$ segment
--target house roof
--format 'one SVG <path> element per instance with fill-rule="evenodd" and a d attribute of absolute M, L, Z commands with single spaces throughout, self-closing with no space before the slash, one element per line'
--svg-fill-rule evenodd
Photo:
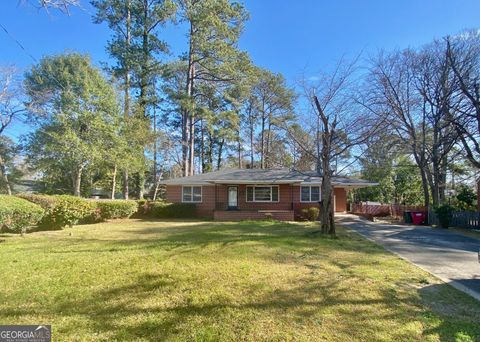
<path fill-rule="evenodd" d="M 302 171 L 283 169 L 225 169 L 216 171 L 184 177 L 166 180 L 161 183 L 165 185 L 190 185 L 229 184 L 320 184 L 322 179 L 322 175 L 314 171 Z M 360 187 L 377 185 L 379 184 L 365 180 L 345 177 L 332 177 L 332 183 L 334 186 L 349 187 Z"/>

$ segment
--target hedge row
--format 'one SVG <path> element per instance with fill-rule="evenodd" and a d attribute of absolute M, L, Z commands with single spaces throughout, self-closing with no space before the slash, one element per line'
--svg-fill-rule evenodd
<path fill-rule="evenodd" d="M 132 200 L 101 200 L 96 202 L 97 214 L 100 220 L 116 219 L 121 218 L 128 218 L 137 212 L 137 203 Z"/>
<path fill-rule="evenodd" d="M 159 201 L 151 203 L 151 215 L 156 218 L 194 218 L 196 215 L 196 205 L 191 203 L 169 203 Z"/>
<path fill-rule="evenodd" d="M 162 201 L 151 201 L 142 200 L 138 201 L 137 216 L 141 217 L 144 216 L 156 218 L 196 218 L 196 205 L 192 203 L 169 203 Z"/>
<path fill-rule="evenodd" d="M 89 221 L 94 220 L 95 214 L 95 203 L 82 198 L 66 195 L 55 195 L 51 196 L 47 195 L 27 194 L 21 194 L 20 197 L 38 205 L 44 209 L 45 213 L 43 217 L 39 223 L 39 227 L 43 229 L 61 229 L 67 226 L 70 227 L 82 221 Z"/>
<path fill-rule="evenodd" d="M 1 195 L 0 200 L 0 229 L 16 232 L 36 226 L 42 230 L 48 230 L 59 229 L 81 223 L 92 223 L 104 221 L 110 219 L 128 218 L 135 214 L 139 216 L 147 216 L 157 218 L 195 218 L 196 210 L 195 204 L 177 203 L 168 203 L 161 201 L 150 202 L 146 201 L 116 200 L 92 200 L 66 195 L 21 194 L 16 197 Z"/>
<path fill-rule="evenodd" d="M 54 195 L 22 194 L 18 196 L 39 205 L 44 209 L 45 213 L 39 224 L 40 228 L 45 229 L 59 229 L 81 223 L 90 223 L 104 221 L 109 219 L 128 218 L 136 212 L 138 204 L 134 201 L 122 200 L 101 200 L 95 201 L 67 195 Z"/>
<path fill-rule="evenodd" d="M 20 198 L 4 195 L 0 195 L 0 230 L 6 230 L 16 232 L 22 232 L 35 225 L 41 220 L 44 214 L 44 210 L 39 206 L 26 200 Z"/>

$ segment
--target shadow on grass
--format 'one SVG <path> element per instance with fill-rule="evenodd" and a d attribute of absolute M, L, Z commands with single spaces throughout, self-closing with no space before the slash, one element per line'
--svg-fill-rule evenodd
<path fill-rule="evenodd" d="M 107 335 L 113 340 L 131 340 L 135 339 L 164 340 L 180 336 L 189 336 L 209 326 L 214 328 L 219 340 L 226 331 L 233 336 L 248 333 L 249 326 L 265 314 L 286 324 L 300 325 L 313 318 L 322 325 L 322 314 L 328 312 L 327 318 L 333 314 L 345 321 L 339 320 L 335 328 L 337 336 L 350 336 L 355 340 L 365 338 L 365 333 L 372 332 L 386 336 L 393 340 L 408 340 L 417 339 L 406 330 L 394 331 L 389 328 L 392 320 L 398 323 L 434 319 L 432 313 L 451 318 L 430 324 L 431 328 L 423 330 L 423 336 L 439 336 L 441 341 L 453 341 L 460 338 L 461 341 L 477 341 L 480 337 L 480 331 L 475 322 L 480 321 L 479 311 L 472 310 L 464 296 L 456 298 L 461 305 L 453 304 L 444 296 L 452 294 L 452 289 L 447 284 L 427 286 L 419 291 L 420 301 L 430 309 L 420 314 L 415 306 L 418 302 L 418 297 L 413 293 L 407 297 L 399 297 L 390 289 L 382 289 L 379 296 L 368 298 L 350 298 L 348 291 L 338 280 L 321 285 L 317 283 L 305 283 L 287 291 L 277 289 L 266 295 L 256 295 L 254 290 L 240 301 L 233 302 L 211 299 L 204 303 L 193 303 L 186 298 L 178 299 L 165 305 L 161 299 L 174 293 L 179 284 L 174 280 L 154 274 L 143 274 L 132 283 L 96 292 L 89 298 L 82 301 L 70 301 L 66 298 L 50 308 L 52 316 L 61 312 L 63 317 L 81 315 L 89 318 L 89 326 L 93 331 Z M 2 312 L 3 315 L 22 315 L 32 313 L 14 310 L 10 312 Z M 156 297 L 160 300 L 154 304 L 144 305 L 145 301 Z M 231 320 L 232 315 L 242 323 L 241 329 Z M 413 304 L 400 308 L 404 303 Z"/>
<path fill-rule="evenodd" d="M 145 272 L 134 278 L 126 278 L 127 283 L 90 291 L 74 298 L 60 296 L 52 304 L 35 308 L 25 305 L 0 309 L 1 317 L 30 317 L 36 313 L 57 319 L 58 329 L 68 336 L 78 336 L 74 326 L 60 326 L 61 322 L 81 316 L 87 321 L 85 329 L 107 336 L 109 340 L 165 340 L 179 336 L 195 340 L 195 334 L 205 329 L 212 329 L 213 340 L 232 339 L 242 334 L 253 339 L 251 331 L 263 328 L 254 325 L 259 318 L 271 322 L 272 334 L 276 332 L 274 324 L 279 321 L 279 326 L 297 332 L 309 325 L 335 324 L 335 330 L 338 336 L 350 337 L 354 340 L 368 340 L 370 334 L 386 336 L 391 340 L 418 340 L 418 336 L 400 328 L 405 322 L 418 321 L 429 328 L 424 330 L 424 336 L 438 335 L 442 341 L 454 340 L 459 336 L 471 337 L 473 341 L 480 339 L 480 328 L 476 324 L 480 319 L 479 305 L 474 306 L 461 294 L 446 285 L 433 285 L 401 295 L 392 287 L 375 285 L 380 287 L 373 295 L 365 294 L 359 289 L 351 290 L 351 282 L 343 282 L 345 278 L 360 277 L 352 272 L 351 260 L 333 260 L 328 261 L 340 270 L 339 274 L 331 274 L 331 279 L 302 278 L 287 290 L 276 288 L 260 292 L 253 281 L 240 298 L 213 296 L 209 289 L 193 282 L 176 280 L 176 272 L 166 275 Z M 122 229 L 121 239 L 105 236 L 98 238 L 65 238 L 73 243 L 63 247 L 56 247 L 49 253 L 116 253 L 128 249 L 155 249 L 172 250 L 175 254 L 193 251 L 191 258 L 195 258 L 197 250 L 213 245 L 232 249 L 241 244 L 258 243 L 275 249 L 277 254 L 285 250 L 298 252 L 298 257 L 309 256 L 318 258 L 319 254 L 335 250 L 365 253 L 386 253 L 383 249 L 353 234 L 340 230 L 338 240 L 309 235 L 310 231 L 317 228 L 294 224 L 274 222 L 206 223 L 165 226 L 164 221 L 150 227 Z M 235 291 L 234 283 L 224 285 L 223 291 Z M 189 294 L 193 291 L 205 291 L 205 298 Z M 312 262 L 306 266 L 314 270 L 320 266 Z M 392 322 L 396 322 L 397 330 L 392 330 Z M 93 244 L 95 248 L 82 248 Z M 428 312 L 419 305 L 427 306 Z M 211 285 L 222 287 L 223 283 Z M 362 283 L 364 287 L 372 283 Z"/>
<path fill-rule="evenodd" d="M 293 223 L 270 221 L 246 221 L 231 223 L 207 222 L 197 222 L 193 221 L 189 224 L 184 221 L 142 221 L 153 225 L 145 227 L 126 229 L 119 228 L 123 238 L 111 238 L 107 236 L 99 238 L 67 237 L 71 242 L 68 246 L 54 249 L 50 253 L 86 253 L 93 252 L 97 253 L 120 252 L 124 250 L 140 249 L 147 250 L 152 249 L 170 251 L 177 253 L 184 253 L 191 252 L 208 247 L 223 248 L 230 248 L 251 243 L 260 244 L 266 247 L 305 253 L 314 248 L 324 247 L 329 248 L 336 248 L 348 251 L 356 251 L 361 250 L 369 254 L 385 253 L 384 249 L 374 244 L 366 243 L 364 239 L 354 234 L 341 230 L 338 239 L 332 239 L 328 237 L 310 233 L 318 228 L 314 225 L 309 226 Z M 98 243 L 94 248 L 82 248 L 92 243 Z"/>
<path fill-rule="evenodd" d="M 161 301 L 154 305 L 143 306 L 144 302 L 148 299 L 167 296 L 174 292 L 178 285 L 175 281 L 153 274 L 144 274 L 136 279 L 132 284 L 124 285 L 96 292 L 91 297 L 81 301 L 64 298 L 58 301 L 53 307 L 49 307 L 47 314 L 53 316 L 61 313 L 63 317 L 83 315 L 89 319 L 89 329 L 109 336 L 109 340 L 132 340 L 136 339 L 157 340 L 166 340 L 179 334 L 185 333 L 185 329 L 191 330 L 184 337 L 199 331 L 208 326 L 219 326 L 218 334 L 229 330 L 232 336 L 246 332 L 243 330 L 265 314 L 277 320 L 284 320 L 283 324 L 302 324 L 307 320 L 316 317 L 321 325 L 321 312 L 328 312 L 330 318 L 333 312 L 339 317 L 348 318 L 344 324 L 338 323 L 336 333 L 346 336 L 361 334 L 366 331 L 388 334 L 395 340 L 394 332 L 388 331 L 388 326 L 384 323 L 393 320 L 402 322 L 413 318 L 415 311 L 385 310 L 394 307 L 392 293 L 388 290 L 383 290 L 381 297 L 352 299 L 345 295 L 345 289 L 338 280 L 321 285 L 314 283 L 300 285 L 287 291 L 275 290 L 269 294 L 256 297 L 254 291 L 239 302 L 212 300 L 202 304 L 192 303 L 186 298 L 164 305 Z M 30 310 L 13 309 L 0 312 L 4 316 L 19 316 L 33 314 Z M 231 319 L 232 314 L 243 323 L 242 331 L 237 331 L 238 327 Z M 74 335 L 76 331 L 63 331 Z M 197 323 L 192 325 L 188 324 L 193 320 Z M 407 337 L 400 334 L 398 338 Z"/>
<path fill-rule="evenodd" d="M 446 283 L 425 286 L 418 291 L 422 304 L 428 308 L 429 312 L 424 314 L 425 320 L 433 320 L 431 313 L 448 318 L 442 320 L 437 324 L 432 324 L 430 329 L 425 330 L 425 334 L 435 334 L 439 336 L 441 341 L 480 341 L 480 327 L 477 322 L 480 322 L 480 303 L 471 297 L 453 289 L 453 287 Z M 472 322 L 468 325 L 466 322 Z"/>

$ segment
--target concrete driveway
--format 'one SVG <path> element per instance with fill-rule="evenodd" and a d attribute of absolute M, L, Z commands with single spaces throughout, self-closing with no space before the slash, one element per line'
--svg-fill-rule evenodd
<path fill-rule="evenodd" d="M 445 229 L 422 226 L 394 225 L 368 221 L 353 215 L 336 215 L 336 222 L 383 246 L 390 251 L 409 261 L 436 276 L 442 280 L 480 300 L 480 264 L 478 260 L 478 252 L 480 248 L 480 240 L 455 233 Z"/>

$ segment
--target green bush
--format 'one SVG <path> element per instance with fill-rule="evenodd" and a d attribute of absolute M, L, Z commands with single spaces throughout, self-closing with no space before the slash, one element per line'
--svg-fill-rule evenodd
<path fill-rule="evenodd" d="M 95 213 L 95 203 L 82 198 L 66 195 L 55 195 L 54 197 L 56 202 L 52 212 L 52 222 L 55 227 L 63 228 L 67 226 L 71 227 L 76 224 L 83 220 L 86 220 L 90 217 Z"/>
<path fill-rule="evenodd" d="M 435 213 L 436 213 L 441 227 L 443 228 L 447 228 L 450 226 L 453 216 L 454 209 L 451 205 L 447 204 L 444 204 L 434 209 Z"/>
<path fill-rule="evenodd" d="M 44 229 L 60 229 L 68 226 L 72 226 L 82 221 L 91 220 L 96 214 L 96 206 L 94 202 L 78 197 L 67 195 L 56 195 L 50 196 L 48 195 L 22 194 L 21 197 L 39 205 L 45 210 L 45 214 L 39 225 Z"/>
<path fill-rule="evenodd" d="M 151 202 L 150 207 L 152 216 L 158 218 L 194 218 L 196 215 L 196 205 L 191 203 L 168 203 L 161 201 L 156 202 Z"/>
<path fill-rule="evenodd" d="M 320 211 L 319 212 L 319 208 L 315 207 L 311 207 L 307 208 L 303 208 L 301 212 L 303 217 L 308 220 L 310 221 L 314 221 L 318 220 Z"/>
<path fill-rule="evenodd" d="M 44 210 L 40 206 L 18 197 L 4 195 L 0 195 L 0 230 L 7 230 L 15 232 L 21 232 L 25 231 L 30 227 L 36 225 L 42 218 L 44 214 Z"/>
<path fill-rule="evenodd" d="M 99 200 L 95 202 L 97 210 L 96 216 L 101 220 L 104 220 L 122 218 L 128 218 L 134 214 L 137 210 L 138 205 L 137 202 L 130 200 Z"/>
<path fill-rule="evenodd" d="M 458 192 L 454 199 L 454 205 L 458 210 L 463 211 L 476 211 L 476 205 L 477 195 L 472 188 L 465 185 L 460 185 L 458 188 Z"/>
<path fill-rule="evenodd" d="M 141 217 L 142 216 L 150 216 L 151 214 L 151 206 L 153 202 L 147 200 L 141 199 L 143 200 L 137 200 L 137 210 L 136 215 Z"/>
<path fill-rule="evenodd" d="M 54 197 L 53 196 L 37 194 L 19 194 L 17 196 L 26 200 L 34 203 L 38 205 L 47 211 L 51 210 L 55 205 L 56 201 Z"/>

